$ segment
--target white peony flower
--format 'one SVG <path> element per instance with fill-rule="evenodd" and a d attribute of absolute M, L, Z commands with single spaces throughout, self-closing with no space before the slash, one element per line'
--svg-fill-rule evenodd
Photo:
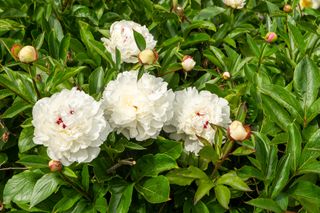
<path fill-rule="evenodd" d="M 245 6 L 246 2 L 245 0 L 223 0 L 224 4 L 235 9 L 241 9 Z"/>
<path fill-rule="evenodd" d="M 144 74 L 138 81 L 137 79 L 138 71 L 127 71 L 119 74 L 116 80 L 110 82 L 105 89 L 103 95 L 103 106 L 105 110 L 105 115 L 110 124 L 118 133 L 122 133 L 126 138 L 134 138 L 139 141 L 142 141 L 151 138 L 156 138 L 159 134 L 164 124 L 165 123 L 172 118 L 173 114 L 172 104 L 174 99 L 174 94 L 171 90 L 167 90 L 167 83 L 160 78 L 155 77 L 149 74 Z"/>
<path fill-rule="evenodd" d="M 227 127 L 230 122 L 230 109 L 228 103 L 225 99 L 217 97 L 218 96 L 207 91 L 198 92 L 196 88 L 188 88 L 181 91 L 177 91 L 173 106 L 174 108 L 174 115 L 171 121 L 164 128 L 165 131 L 169 133 L 171 138 L 177 140 L 184 140 L 185 144 L 185 150 L 197 154 L 204 145 L 199 140 L 197 136 L 199 136 L 207 140 L 211 143 L 213 143 L 215 131 L 210 125 L 209 123 L 224 127 Z"/>
<path fill-rule="evenodd" d="M 191 56 L 184 56 L 181 63 L 183 70 L 185 70 L 187 72 L 191 71 L 194 67 L 196 63 Z"/>
<path fill-rule="evenodd" d="M 307 8 L 318 9 L 320 6 L 320 0 L 300 0 L 299 3 L 299 4 L 301 8 L 302 9 Z"/>
<path fill-rule="evenodd" d="M 112 54 L 113 60 L 115 60 L 116 48 L 120 51 L 121 55 L 121 61 L 128 63 L 138 63 L 138 55 L 140 51 L 135 42 L 133 30 L 140 33 L 144 38 L 146 42 L 146 49 L 152 49 L 156 46 L 156 42 L 153 36 L 146 27 L 132 21 L 121 20 L 123 21 L 118 21 L 113 23 L 110 28 L 110 39 L 104 38 L 101 39 L 103 42 L 107 50 Z"/>
<path fill-rule="evenodd" d="M 51 159 L 60 161 L 65 165 L 69 165 L 74 162 L 89 162 L 98 156 L 100 149 L 99 147 L 106 139 L 111 130 L 110 125 L 105 121 L 100 102 L 95 101 L 92 97 L 74 88 L 70 91 L 65 89 L 60 92 L 53 95 L 49 98 L 48 97 L 40 99 L 35 105 L 32 112 L 33 116 L 34 136 L 33 140 L 35 144 L 41 144 L 48 147 L 47 152 Z"/>

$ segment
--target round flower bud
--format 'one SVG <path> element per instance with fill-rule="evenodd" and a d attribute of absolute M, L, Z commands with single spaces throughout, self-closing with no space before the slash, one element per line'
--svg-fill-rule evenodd
<path fill-rule="evenodd" d="M 31 63 L 37 60 L 38 59 L 38 55 L 36 49 L 32 46 L 28 46 L 30 45 L 26 46 L 25 46 L 19 51 L 18 56 L 19 60 L 24 63 Z"/>
<path fill-rule="evenodd" d="M 191 56 L 186 55 L 186 56 L 183 57 L 181 65 L 182 65 L 183 70 L 187 72 L 191 71 L 194 67 L 196 63 Z"/>
<path fill-rule="evenodd" d="M 224 80 L 228 80 L 231 76 L 229 72 L 224 72 L 222 75 L 222 76 Z"/>
<path fill-rule="evenodd" d="M 146 50 L 141 51 L 138 56 L 139 61 L 141 64 L 145 64 L 149 65 L 153 64 L 157 61 L 158 55 L 155 51 L 148 49 L 144 49 Z"/>
<path fill-rule="evenodd" d="M 55 160 L 51 160 L 48 164 L 49 167 L 51 172 L 55 172 L 58 171 L 58 172 L 62 170 L 62 163 L 59 161 Z"/>
<path fill-rule="evenodd" d="M 265 37 L 265 41 L 268 41 L 266 42 L 271 43 L 277 40 L 278 37 L 276 33 L 274 32 L 268 32 Z"/>
<path fill-rule="evenodd" d="M 22 45 L 18 44 L 14 44 L 11 48 L 11 50 L 10 50 L 15 59 L 18 59 L 18 54 L 22 47 Z"/>
<path fill-rule="evenodd" d="M 228 134 L 231 139 L 237 141 L 242 141 L 249 138 L 251 133 L 250 127 L 248 126 L 243 126 L 243 124 L 239 121 L 236 120 L 232 122 L 228 128 Z"/>
<path fill-rule="evenodd" d="M 293 12 L 292 11 L 292 6 L 288 4 L 285 4 L 283 8 L 283 11 L 287 13 Z"/>

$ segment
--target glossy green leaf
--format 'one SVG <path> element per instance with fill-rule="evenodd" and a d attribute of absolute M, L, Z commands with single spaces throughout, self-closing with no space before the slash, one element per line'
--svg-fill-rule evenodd
<path fill-rule="evenodd" d="M 283 156 L 279 163 L 277 167 L 276 174 L 272 187 L 271 192 L 271 197 L 274 198 L 282 191 L 287 184 L 289 179 L 290 171 L 290 166 L 291 154 L 287 154 L 286 156 Z"/>
<path fill-rule="evenodd" d="M 270 211 L 277 213 L 282 213 L 283 211 L 280 207 L 274 200 L 267 198 L 255 198 L 257 199 L 253 199 L 247 202 L 246 203 L 253 206 Z"/>
<path fill-rule="evenodd" d="M 20 154 L 21 153 L 25 152 L 31 149 L 37 145 L 35 144 L 34 144 L 33 140 L 34 128 L 32 127 L 27 127 L 22 130 L 20 134 L 18 144 Z"/>
<path fill-rule="evenodd" d="M 290 161 L 291 167 L 294 172 L 296 171 L 299 165 L 300 160 L 301 150 L 302 138 L 298 126 L 293 123 L 288 126 L 289 138 L 287 146 L 286 154 L 290 154 L 291 158 Z"/>
<path fill-rule="evenodd" d="M 102 67 L 99 67 L 93 71 L 89 77 L 89 94 L 97 94 L 101 92 L 104 88 L 104 72 Z"/>
<path fill-rule="evenodd" d="M 223 175 L 217 179 L 216 184 L 222 184 L 227 185 L 235 189 L 242 191 L 251 191 L 251 190 L 245 182 L 239 177 L 237 175 L 235 172 L 230 172 L 228 173 Z"/>
<path fill-rule="evenodd" d="M 57 175 L 56 173 L 48 173 L 50 174 L 46 174 L 43 176 L 38 180 L 37 181 L 33 189 L 31 198 L 30 203 L 31 208 L 47 198 L 56 191 L 61 183 L 61 181 Z"/>
<path fill-rule="evenodd" d="M 167 177 L 171 184 L 175 184 L 183 186 L 188 185 L 190 185 L 194 180 L 199 179 L 206 179 L 207 177 L 207 175 L 200 169 L 196 167 L 192 166 L 188 167 L 190 168 L 182 168 L 169 171 L 166 176 Z"/>
<path fill-rule="evenodd" d="M 161 153 L 171 156 L 173 159 L 177 159 L 181 155 L 182 149 L 182 144 L 181 142 L 177 142 L 172 140 L 169 140 L 159 137 L 158 136 L 157 143 L 160 154 Z"/>
<path fill-rule="evenodd" d="M 146 49 L 146 42 L 143 36 L 138 32 L 134 30 L 133 31 L 134 37 L 136 44 L 140 51 L 142 51 Z"/>
<path fill-rule="evenodd" d="M 167 178 L 164 176 L 156 176 L 158 177 L 153 177 L 146 180 L 144 183 L 135 185 L 135 187 L 139 193 L 143 195 L 146 200 L 151 203 L 161 203 L 169 200 L 170 188 L 169 182 Z"/>
<path fill-rule="evenodd" d="M 222 206 L 226 209 L 230 209 L 229 208 L 228 206 L 230 201 L 231 195 L 230 191 L 227 186 L 222 185 L 218 185 L 214 187 L 215 194 L 218 201 L 221 205 Z"/>

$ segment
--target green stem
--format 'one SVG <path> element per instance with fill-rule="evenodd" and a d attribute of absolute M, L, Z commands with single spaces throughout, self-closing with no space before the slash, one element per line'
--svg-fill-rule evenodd
<path fill-rule="evenodd" d="M 130 159 L 119 160 L 118 163 L 117 163 L 108 169 L 107 172 L 108 174 L 113 173 L 115 172 L 117 168 L 122 167 L 120 166 L 125 165 L 134 166 L 136 164 L 136 160 L 135 162 L 132 158 L 128 158 Z"/>
<path fill-rule="evenodd" d="M 221 159 L 219 159 L 215 166 L 213 171 L 211 175 L 212 178 L 214 178 L 218 170 L 229 155 L 233 147 L 234 143 L 235 142 L 230 140 L 223 148 L 226 148 L 223 151 L 224 154 L 223 155 Z"/>
<path fill-rule="evenodd" d="M 81 188 L 83 187 L 81 187 L 69 178 L 66 176 L 61 172 L 59 172 L 59 174 L 64 181 L 68 183 L 71 187 L 85 197 L 87 200 L 91 202 L 92 200 L 90 196 L 86 191 Z"/>
<path fill-rule="evenodd" d="M 32 66 L 28 65 L 28 71 L 33 83 L 34 88 L 36 92 L 38 100 L 39 99 L 41 99 L 41 95 L 36 84 L 35 78 L 32 74 L 31 71 L 31 67 Z"/>

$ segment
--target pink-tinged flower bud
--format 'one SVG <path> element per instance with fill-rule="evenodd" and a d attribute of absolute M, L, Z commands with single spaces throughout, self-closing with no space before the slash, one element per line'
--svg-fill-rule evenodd
<path fill-rule="evenodd" d="M 245 126 L 239 121 L 236 120 L 232 122 L 228 128 L 228 134 L 231 139 L 237 141 L 242 141 L 249 138 L 251 134 L 251 130 L 249 126 Z"/>
<path fill-rule="evenodd" d="M 149 49 L 144 49 L 146 50 L 141 51 L 138 56 L 139 61 L 141 64 L 145 64 L 149 65 L 153 64 L 157 61 L 158 57 L 158 56 L 157 52 Z"/>
<path fill-rule="evenodd" d="M 181 65 L 182 65 L 183 70 L 187 72 L 191 71 L 194 67 L 196 63 L 191 56 L 186 55 L 186 56 L 183 57 Z"/>
<path fill-rule="evenodd" d="M 225 72 L 222 74 L 222 78 L 225 80 L 228 80 L 231 76 L 229 72 Z"/>
<path fill-rule="evenodd" d="M 265 40 L 269 43 L 271 43 L 277 40 L 278 36 L 277 35 L 275 32 L 268 32 L 265 37 Z"/>
<path fill-rule="evenodd" d="M 32 46 L 25 46 L 19 51 L 18 56 L 19 60 L 24 63 L 31 63 L 37 60 L 38 58 L 38 54 L 36 49 Z"/>
<path fill-rule="evenodd" d="M 15 59 L 18 59 L 18 54 L 22 47 L 22 45 L 18 44 L 14 44 L 11 48 L 11 50 L 10 50 Z"/>
<path fill-rule="evenodd" d="M 283 8 L 283 11 L 287 13 L 293 12 L 292 11 L 292 6 L 288 4 L 285 4 Z"/>
<path fill-rule="evenodd" d="M 48 165 L 50 169 L 51 172 L 56 172 L 56 171 L 60 172 L 62 169 L 62 163 L 59 161 L 55 160 L 51 160 Z"/>
<path fill-rule="evenodd" d="M 3 142 L 7 142 L 9 139 L 9 134 L 11 133 L 7 132 L 4 132 L 2 136 L 2 140 Z"/>

